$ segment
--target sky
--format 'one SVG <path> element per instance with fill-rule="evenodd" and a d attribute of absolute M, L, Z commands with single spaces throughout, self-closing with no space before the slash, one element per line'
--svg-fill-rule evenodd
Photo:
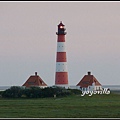
<path fill-rule="evenodd" d="M 61 21 L 65 26 L 67 34 L 66 33 L 65 39 L 67 59 L 68 77 L 69 85 L 75 85 L 90 71 L 93 76 L 103 85 L 120 85 L 120 2 L 73 2 L 56 1 L 44 2 L 40 1 L 34 2 L 19 2 L 0 2 L 0 86 L 22 86 L 29 77 L 37 72 L 38 74 L 45 83 L 50 86 L 55 84 L 56 61 L 57 41 L 57 36 L 56 34 L 57 30 L 57 26 Z"/>

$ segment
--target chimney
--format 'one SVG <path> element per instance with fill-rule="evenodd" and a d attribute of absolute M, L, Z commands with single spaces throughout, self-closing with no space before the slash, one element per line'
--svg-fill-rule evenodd
<path fill-rule="evenodd" d="M 88 75 L 91 75 L 91 72 L 89 70 Z"/>
<path fill-rule="evenodd" d="M 35 72 L 35 76 L 37 76 L 37 72 Z"/>

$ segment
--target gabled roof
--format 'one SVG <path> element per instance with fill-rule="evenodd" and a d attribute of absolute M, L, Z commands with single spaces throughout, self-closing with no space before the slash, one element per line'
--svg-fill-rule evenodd
<path fill-rule="evenodd" d="M 96 78 L 92 75 L 91 74 L 89 71 L 87 76 L 86 74 L 76 86 L 85 87 L 92 86 L 93 83 L 95 83 L 95 86 L 101 86 L 101 85 Z"/>
<path fill-rule="evenodd" d="M 38 76 L 36 72 L 35 71 L 35 75 L 30 76 L 28 79 L 22 86 L 30 87 L 32 86 L 36 86 L 43 87 L 48 85 Z"/>

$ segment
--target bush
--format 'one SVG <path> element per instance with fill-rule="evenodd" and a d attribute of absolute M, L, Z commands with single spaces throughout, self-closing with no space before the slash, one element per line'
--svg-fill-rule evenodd
<path fill-rule="evenodd" d="M 42 89 L 39 87 L 32 87 L 28 88 L 25 88 L 23 92 L 23 96 L 24 95 L 29 98 L 40 98 L 42 93 Z"/>
<path fill-rule="evenodd" d="M 35 87 L 33 87 L 25 88 L 17 86 L 12 86 L 12 87 L 4 91 L 2 91 L 2 97 L 7 98 L 38 98 L 53 97 L 55 96 L 59 97 L 66 96 L 73 94 L 81 94 L 81 91 L 76 89 L 66 89 L 62 87 L 50 87 L 42 88 L 33 86 Z"/>
<path fill-rule="evenodd" d="M 23 95 L 22 94 L 23 89 L 21 87 L 17 86 L 13 86 L 8 89 L 4 91 L 3 90 L 2 97 L 9 98 L 19 98 Z"/>
<path fill-rule="evenodd" d="M 76 89 L 70 89 L 71 93 L 74 94 L 79 94 L 77 95 L 82 94 L 82 91 L 77 89 Z"/>

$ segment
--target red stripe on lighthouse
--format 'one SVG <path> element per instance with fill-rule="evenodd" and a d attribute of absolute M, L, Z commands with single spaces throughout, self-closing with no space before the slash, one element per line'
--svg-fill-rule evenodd
<path fill-rule="evenodd" d="M 65 84 L 68 84 L 68 73 L 66 72 L 56 72 L 56 75 L 55 84 L 63 84 L 61 85 Z"/>
<path fill-rule="evenodd" d="M 66 56 L 66 52 L 57 52 L 56 62 L 67 62 Z"/>
<path fill-rule="evenodd" d="M 58 40 L 58 42 L 65 42 L 65 36 L 63 35 L 59 35 Z"/>

